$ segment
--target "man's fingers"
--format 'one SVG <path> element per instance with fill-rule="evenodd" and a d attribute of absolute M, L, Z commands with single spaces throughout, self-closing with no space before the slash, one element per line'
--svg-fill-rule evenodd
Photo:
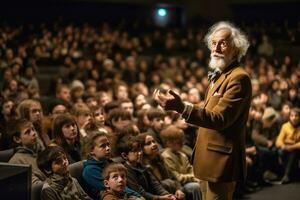
<path fill-rule="evenodd" d="M 170 94 L 175 98 L 180 98 L 180 96 L 172 90 L 167 91 L 170 93 L 168 94 Z"/>

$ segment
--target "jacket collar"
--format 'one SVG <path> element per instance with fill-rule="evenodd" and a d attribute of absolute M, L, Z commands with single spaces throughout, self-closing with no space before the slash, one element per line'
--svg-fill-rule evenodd
<path fill-rule="evenodd" d="M 223 70 L 220 76 L 216 81 L 211 88 L 208 89 L 207 97 L 206 98 L 205 103 L 205 107 L 208 102 L 210 98 L 220 86 L 226 78 L 235 68 L 239 66 L 239 63 L 236 61 L 234 61 L 234 62 L 227 67 L 226 67 L 224 71 Z"/>

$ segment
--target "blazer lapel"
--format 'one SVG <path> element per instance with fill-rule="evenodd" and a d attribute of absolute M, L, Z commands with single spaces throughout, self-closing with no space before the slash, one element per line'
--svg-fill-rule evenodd
<path fill-rule="evenodd" d="M 205 103 L 205 107 L 208 102 L 210 98 L 214 93 L 220 86 L 223 82 L 224 81 L 226 76 L 224 76 L 226 75 L 222 73 L 221 75 L 214 84 L 213 87 L 211 87 L 208 91 Z"/>

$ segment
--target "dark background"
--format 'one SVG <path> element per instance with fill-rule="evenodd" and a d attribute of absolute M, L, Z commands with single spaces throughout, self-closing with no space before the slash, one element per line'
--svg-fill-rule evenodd
<path fill-rule="evenodd" d="M 300 4 L 300 0 L 277 0 L 273 1 L 267 0 L 231 0 L 226 2 L 219 0 L 192 0 L 182 1 L 178 0 L 170 1 L 128 0 L 115 0 L 111 1 L 93 0 L 22 0 L 11 0 L 0 6 L 0 22 L 21 23 L 32 23 L 50 21 L 61 18 L 74 21 L 82 22 L 86 21 L 95 22 L 109 21 L 110 23 L 119 22 L 124 19 L 131 21 L 141 20 L 139 21 L 152 20 L 154 9 L 160 6 L 168 8 L 172 16 L 171 25 L 184 26 L 191 21 L 195 22 L 203 20 L 208 21 L 224 20 L 225 19 L 251 21 L 276 21 L 288 20 L 291 22 L 295 22 L 299 21 Z"/>

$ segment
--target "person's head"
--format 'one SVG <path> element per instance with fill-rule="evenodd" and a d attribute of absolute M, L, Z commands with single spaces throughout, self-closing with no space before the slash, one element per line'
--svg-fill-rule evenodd
<path fill-rule="evenodd" d="M 128 91 L 128 85 L 127 87 L 126 83 L 122 82 L 119 83 L 118 82 L 114 88 L 114 96 L 116 100 L 121 100 L 128 99 L 129 96 Z"/>
<path fill-rule="evenodd" d="M 40 102 L 37 101 L 32 99 L 28 99 L 24 100 L 19 104 L 17 108 L 17 112 L 18 118 L 24 118 L 34 123 L 36 122 L 40 122 L 42 119 L 43 115 L 42 108 Z"/>
<path fill-rule="evenodd" d="M 163 122 L 165 114 L 163 110 L 159 109 L 150 109 L 147 113 L 147 118 L 149 119 L 149 123 L 150 127 L 156 131 L 160 131 L 162 130 L 164 126 L 164 122 Z"/>
<path fill-rule="evenodd" d="M 289 120 L 291 124 L 295 127 L 298 127 L 300 124 L 300 108 L 292 108 L 290 114 Z"/>
<path fill-rule="evenodd" d="M 180 114 L 175 112 L 169 111 L 167 111 L 165 117 L 165 121 L 165 125 L 170 125 L 172 124 L 179 128 L 184 130 L 185 129 L 189 126 L 188 125 L 185 121 L 184 118 L 182 118 Z M 168 119 L 169 121 L 170 122 L 166 122 Z"/>
<path fill-rule="evenodd" d="M 21 146 L 26 147 L 32 149 L 35 147 L 37 140 L 37 134 L 32 123 L 26 119 L 22 118 L 24 119 L 19 119 L 14 122 L 9 133 L 11 137 L 13 142 L 14 142 L 13 146 Z"/>
<path fill-rule="evenodd" d="M 241 59 L 246 53 L 249 46 L 249 42 L 245 34 L 232 24 L 231 23 L 222 21 L 215 24 L 209 29 L 209 31 L 205 37 L 205 41 L 208 47 L 211 51 L 211 58 L 209 66 L 214 69 L 223 70 L 234 61 L 240 61 Z"/>
<path fill-rule="evenodd" d="M 103 91 L 99 91 L 101 92 L 97 93 L 96 98 L 98 102 L 98 105 L 104 106 L 108 103 L 112 101 L 111 95 L 108 94 L 110 93 Z"/>
<path fill-rule="evenodd" d="M 68 112 L 67 107 L 63 104 L 58 104 L 56 105 L 52 108 L 51 113 L 53 115 L 64 114 Z"/>
<path fill-rule="evenodd" d="M 141 146 L 136 136 L 126 135 L 120 139 L 117 144 L 117 151 L 126 162 L 131 165 L 134 166 L 138 163 L 140 163 L 142 158 L 142 151 Z"/>
<path fill-rule="evenodd" d="M 56 116 L 55 119 L 54 118 L 52 126 L 53 134 L 53 138 L 56 143 L 60 145 L 65 144 L 72 144 L 75 142 L 79 142 L 79 136 L 80 138 L 79 131 L 79 130 L 75 120 L 71 115 L 67 114 L 63 114 Z"/>
<path fill-rule="evenodd" d="M 168 126 L 168 127 L 161 131 L 160 135 L 163 142 L 164 146 L 169 148 L 173 151 L 176 152 L 180 150 L 182 148 L 184 139 L 184 134 L 183 130 L 180 129 L 173 125 Z"/>
<path fill-rule="evenodd" d="M 70 88 L 69 86 L 64 84 L 61 84 L 57 86 L 56 91 L 56 98 L 61 99 L 67 102 L 70 102 L 71 101 Z"/>
<path fill-rule="evenodd" d="M 136 136 L 140 134 L 140 131 L 138 127 L 134 122 L 130 122 L 130 123 L 126 125 L 121 129 L 116 132 L 115 135 L 116 140 L 118 140 L 126 135 Z"/>
<path fill-rule="evenodd" d="M 84 127 L 86 124 L 92 120 L 91 112 L 89 107 L 84 103 L 77 103 L 75 104 L 74 104 L 72 109 L 71 110 L 71 114 L 74 116 L 77 123 L 79 127 L 80 128 Z"/>
<path fill-rule="evenodd" d="M 291 101 L 295 100 L 296 99 L 297 99 L 298 92 L 298 88 L 295 86 L 291 86 L 289 90 L 288 91 L 288 96 Z"/>
<path fill-rule="evenodd" d="M 92 116 L 94 121 L 97 126 L 104 126 L 105 121 L 104 110 L 102 106 L 96 106 L 91 109 L 92 111 Z"/>
<path fill-rule="evenodd" d="M 145 95 L 141 94 L 138 94 L 134 99 L 134 103 L 136 110 L 140 110 L 143 105 L 147 103 L 147 101 Z"/>
<path fill-rule="evenodd" d="M 281 109 L 281 114 L 280 112 L 281 116 L 281 117 L 285 117 L 290 115 L 291 107 L 292 109 L 292 104 L 289 102 L 287 101 L 283 103 Z"/>
<path fill-rule="evenodd" d="M 117 130 L 121 130 L 123 127 L 127 125 L 131 122 L 132 118 L 131 114 L 127 111 L 123 109 L 119 108 L 116 108 L 111 111 L 107 119 L 112 127 L 113 128 Z"/>
<path fill-rule="evenodd" d="M 91 94 L 84 94 L 83 96 L 83 100 L 89 108 L 91 108 L 97 106 L 98 104 L 97 100 L 95 95 Z"/>
<path fill-rule="evenodd" d="M 120 107 L 125 110 L 128 111 L 133 117 L 134 111 L 134 107 L 133 102 L 129 99 L 125 99 L 120 102 Z"/>
<path fill-rule="evenodd" d="M 137 136 L 137 137 L 141 145 L 141 147 L 143 151 L 143 155 L 148 158 L 156 158 L 159 153 L 158 145 L 156 141 L 151 134 L 145 133 L 143 133 Z"/>
<path fill-rule="evenodd" d="M 194 104 L 200 103 L 200 94 L 199 90 L 195 87 L 191 88 L 188 90 L 188 101 Z"/>
<path fill-rule="evenodd" d="M 84 153 L 84 157 L 86 157 L 88 159 L 93 159 L 98 160 L 110 158 L 110 152 L 111 154 L 110 144 L 107 136 L 106 133 L 98 131 L 94 131 L 90 133 L 89 133 L 84 143 L 83 151 Z"/>
<path fill-rule="evenodd" d="M 150 126 L 150 124 L 149 120 L 147 116 L 147 110 L 143 109 L 142 109 L 138 111 L 137 114 L 137 125 L 140 131 L 142 132 L 146 132 Z"/>
<path fill-rule="evenodd" d="M 277 119 L 277 113 L 273 107 L 266 107 L 264 111 L 262 117 L 263 126 L 266 128 L 270 128 L 275 122 Z"/>
<path fill-rule="evenodd" d="M 1 104 L 1 115 L 8 117 L 11 117 L 9 116 L 13 115 L 14 108 L 14 104 L 13 100 L 9 99 L 5 99 Z"/>
<path fill-rule="evenodd" d="M 64 175 L 68 172 L 68 168 L 69 162 L 67 158 L 66 154 L 62 148 L 58 146 L 48 146 L 47 148 L 38 154 L 37 161 L 36 160 L 39 169 L 46 175 L 48 176 L 53 174 Z"/>
<path fill-rule="evenodd" d="M 69 107 L 65 102 L 65 101 L 57 99 L 56 99 L 50 104 L 49 108 L 50 114 L 53 115 L 64 114 L 68 112 Z"/>
<path fill-rule="evenodd" d="M 102 174 L 104 185 L 108 191 L 111 191 L 119 193 L 124 191 L 127 181 L 127 170 L 126 168 L 123 164 L 119 163 L 111 163 L 106 166 L 103 171 Z"/>

